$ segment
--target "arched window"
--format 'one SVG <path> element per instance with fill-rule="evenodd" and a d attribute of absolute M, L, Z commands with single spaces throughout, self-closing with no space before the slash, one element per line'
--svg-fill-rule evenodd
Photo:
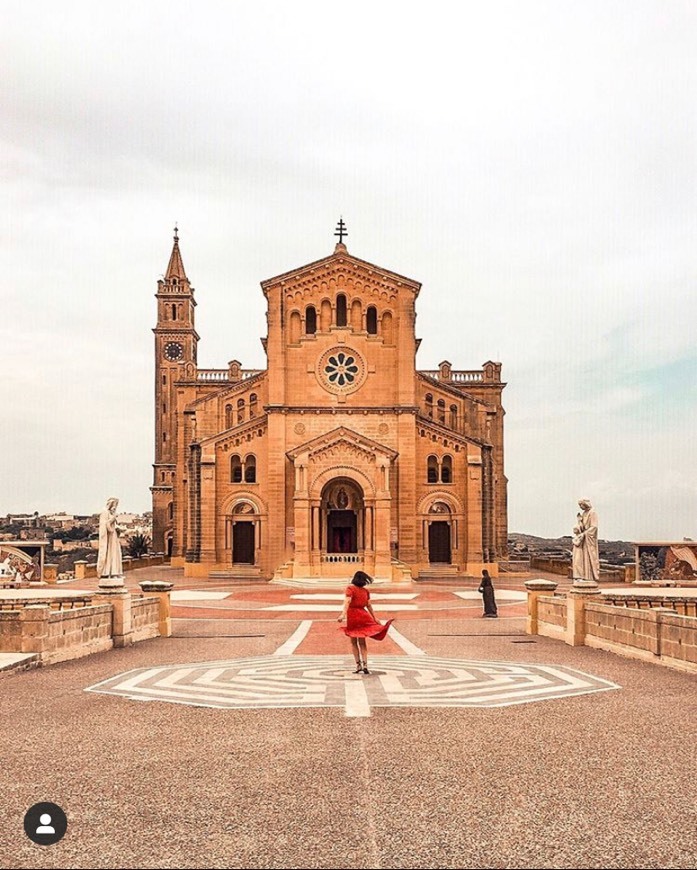
<path fill-rule="evenodd" d="M 425 399 L 426 411 L 426 415 L 431 418 L 433 418 L 433 398 L 432 394 L 426 394 Z"/>
<path fill-rule="evenodd" d="M 231 404 L 227 404 L 225 407 L 225 428 L 228 429 L 233 426 L 233 409 Z"/>
<path fill-rule="evenodd" d="M 312 335 L 316 334 L 317 328 L 317 315 L 315 307 L 312 304 L 306 307 L 305 318 L 305 334 Z"/>
<path fill-rule="evenodd" d="M 436 455 L 429 455 L 427 462 L 427 483 L 438 483 L 438 461 Z"/>
<path fill-rule="evenodd" d="M 438 416 L 438 422 L 445 424 L 446 413 L 445 412 L 445 401 L 441 399 L 437 401 L 438 412 L 437 410 Z"/>
<path fill-rule="evenodd" d="M 366 325 L 367 333 L 373 335 L 377 335 L 377 310 L 375 306 L 368 306 L 366 313 Z"/>
<path fill-rule="evenodd" d="M 231 458 L 231 483 L 238 483 L 242 482 L 242 466 L 240 456 L 234 453 Z"/>
<path fill-rule="evenodd" d="M 331 303 L 327 298 L 321 301 L 320 316 L 320 331 L 327 332 L 331 324 Z"/>
<path fill-rule="evenodd" d="M 254 418 L 257 414 L 257 395 L 253 393 L 249 398 L 249 413 L 250 419 Z"/>
<path fill-rule="evenodd" d="M 383 340 L 386 345 L 392 345 L 394 341 L 393 332 L 393 320 L 391 312 L 385 311 L 382 317 L 382 324 L 381 329 Z"/>
<path fill-rule="evenodd" d="M 172 304 L 171 308 L 172 320 L 176 320 L 177 318 L 177 306 L 174 304 Z"/>
<path fill-rule="evenodd" d="M 362 307 L 360 299 L 354 299 L 351 305 L 351 325 L 353 330 L 358 331 L 362 330 Z"/>
<path fill-rule="evenodd" d="M 451 405 L 449 410 L 450 412 L 450 428 L 457 431 L 457 406 Z"/>
<path fill-rule="evenodd" d="M 290 315 L 290 343 L 295 344 L 299 341 L 301 333 L 301 317 L 299 311 L 293 311 Z"/>
<path fill-rule="evenodd" d="M 245 457 L 245 463 L 244 478 L 246 483 L 256 483 L 256 462 L 255 455 L 250 454 Z"/>
<path fill-rule="evenodd" d="M 338 294 L 336 300 L 336 325 L 339 327 L 345 327 L 347 324 L 347 305 L 346 296 L 343 294 Z"/>
<path fill-rule="evenodd" d="M 240 398 L 237 402 L 237 423 L 239 424 L 245 421 L 245 403 L 244 399 Z"/>
<path fill-rule="evenodd" d="M 452 483 L 452 456 L 446 455 L 442 458 L 441 467 L 441 482 L 447 484 Z"/>

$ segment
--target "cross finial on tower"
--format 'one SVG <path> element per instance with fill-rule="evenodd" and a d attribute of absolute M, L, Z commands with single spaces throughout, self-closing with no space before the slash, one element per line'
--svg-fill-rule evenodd
<path fill-rule="evenodd" d="M 334 235 L 339 237 L 339 244 L 343 244 L 343 237 L 348 235 L 348 232 L 342 216 L 341 216 L 336 228 Z"/>

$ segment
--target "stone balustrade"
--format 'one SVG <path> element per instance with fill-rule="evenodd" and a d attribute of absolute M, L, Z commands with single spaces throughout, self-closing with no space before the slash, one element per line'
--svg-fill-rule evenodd
<path fill-rule="evenodd" d="M 584 645 L 697 673 L 697 599 L 662 596 L 602 594 L 590 584 L 584 587 L 579 584 L 571 588 L 567 594 L 552 594 L 556 585 L 553 581 L 533 580 L 525 582 L 528 592 L 528 634 L 540 635 L 559 639 L 571 645 Z"/>
<path fill-rule="evenodd" d="M 0 652 L 35 653 L 38 664 L 48 664 L 76 658 L 158 636 L 171 637 L 170 596 L 172 584 L 156 581 L 144 581 L 141 585 L 141 593 L 131 594 L 124 588 L 97 591 L 93 594 L 42 598 L 30 597 L 0 599 Z"/>

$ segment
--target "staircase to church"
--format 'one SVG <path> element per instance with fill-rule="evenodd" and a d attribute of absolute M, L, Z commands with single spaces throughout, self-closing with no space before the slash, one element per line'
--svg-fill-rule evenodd
<path fill-rule="evenodd" d="M 241 581 L 246 581 L 261 580 L 261 568 L 250 565 L 226 565 L 213 568 L 209 573 L 209 578 L 214 579 L 229 579 Z"/>
<path fill-rule="evenodd" d="M 434 564 L 427 568 L 420 570 L 417 579 L 419 581 L 438 580 L 448 578 L 448 579 L 457 577 L 460 573 L 457 566 L 444 563 L 442 564 Z"/>

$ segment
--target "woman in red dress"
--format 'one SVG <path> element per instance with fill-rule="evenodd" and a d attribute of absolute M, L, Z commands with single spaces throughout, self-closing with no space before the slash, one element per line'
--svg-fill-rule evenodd
<path fill-rule="evenodd" d="M 356 571 L 350 585 L 346 588 L 345 599 L 342 614 L 338 619 L 340 623 L 345 621 L 344 633 L 351 639 L 352 650 L 356 664 L 355 673 L 361 673 L 368 674 L 366 638 L 370 637 L 379 640 L 383 640 L 393 620 L 389 620 L 383 625 L 376 618 L 370 603 L 370 594 L 366 586 L 373 582 L 372 578 L 363 571 Z"/>

